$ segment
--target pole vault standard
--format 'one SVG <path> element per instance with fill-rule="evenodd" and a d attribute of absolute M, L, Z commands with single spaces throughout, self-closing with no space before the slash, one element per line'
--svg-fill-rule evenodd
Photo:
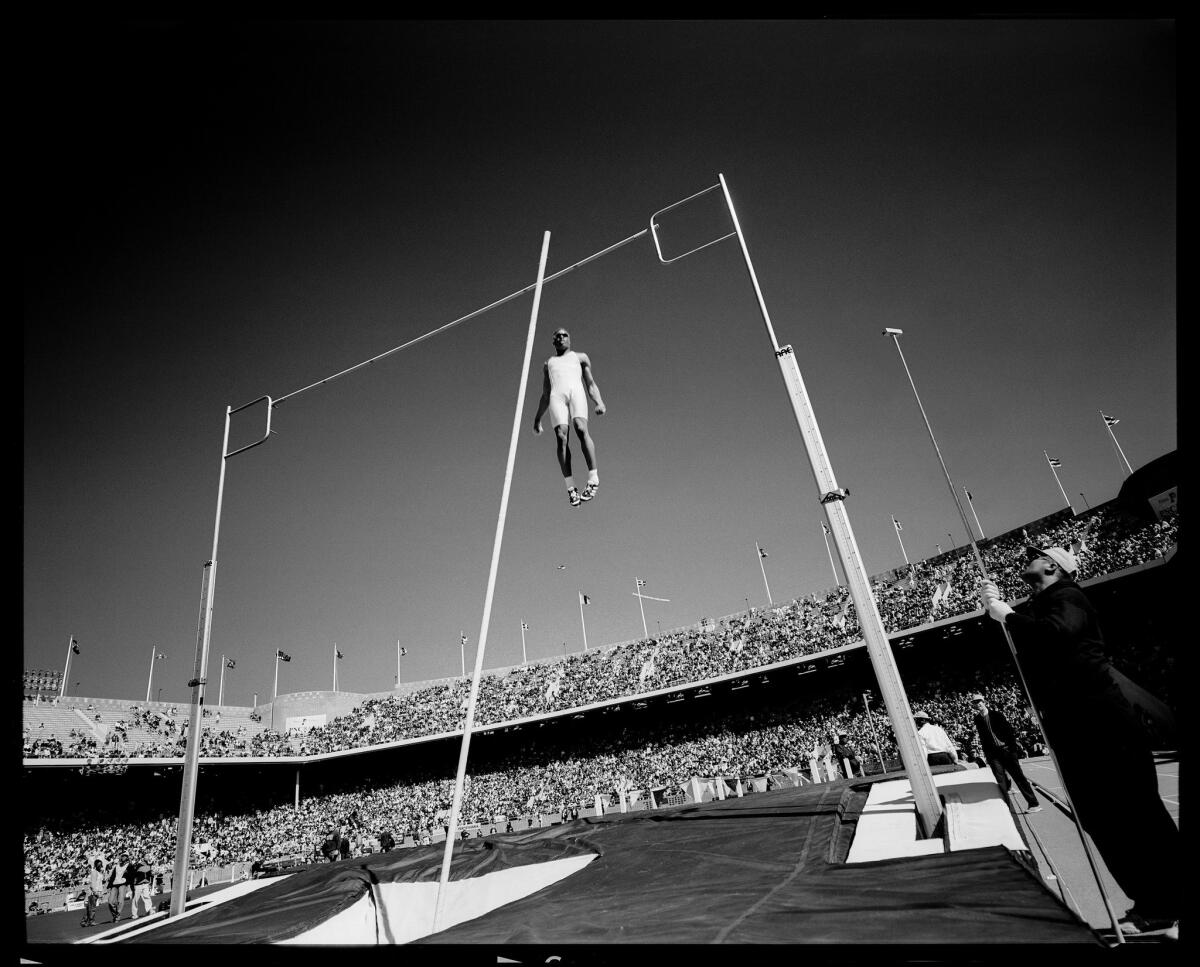
<path fill-rule="evenodd" d="M 927 838 L 934 835 L 944 814 L 922 745 L 914 727 L 911 710 L 870 586 L 869 577 L 860 556 L 845 506 L 849 491 L 838 487 L 793 349 L 790 345 L 781 347 L 778 343 L 724 176 L 719 173 L 719 180 L 770 341 L 773 347 L 807 453 L 819 496 L 836 546 L 870 659 L 877 678 L 910 783 L 922 832 Z"/>
<path fill-rule="evenodd" d="M 453 801 L 445 845 L 433 922 L 433 932 L 438 932 L 442 927 L 452 855 L 457 835 L 459 812 L 462 802 L 466 767 L 489 629 L 495 585 L 516 455 L 541 296 L 551 234 L 547 231 L 544 235 L 519 384 L 494 542 L 475 665 L 464 725 Z"/>

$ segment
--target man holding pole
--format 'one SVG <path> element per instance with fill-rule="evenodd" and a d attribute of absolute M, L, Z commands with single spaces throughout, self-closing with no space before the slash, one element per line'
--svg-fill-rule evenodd
<path fill-rule="evenodd" d="M 1031 597 L 1015 609 L 1002 600 L 994 582 L 983 581 L 980 591 L 984 608 L 1009 631 L 1033 702 L 1037 708 L 1078 821 L 1090 835 L 1116 882 L 1135 903 L 1118 924 L 1124 934 L 1157 931 L 1176 932 L 1181 901 L 1175 874 L 1181 849 L 1179 831 L 1160 797 L 1153 753 L 1131 705 L 1123 694 L 1109 660 L 1096 611 L 1074 578 L 1078 570 L 1073 554 L 1060 547 L 1029 547 L 1021 579 L 1031 587 Z"/>
<path fill-rule="evenodd" d="M 543 390 L 533 422 L 534 434 L 542 433 L 542 417 L 549 411 L 556 438 L 558 460 L 566 485 L 571 505 L 575 507 L 595 497 L 598 487 L 595 446 L 588 431 L 586 394 L 592 398 L 597 416 L 604 415 L 606 408 L 593 376 L 589 356 L 571 350 L 571 337 L 567 330 L 560 328 L 553 335 L 552 339 L 556 355 L 549 358 L 544 365 Z M 575 429 L 589 473 L 588 483 L 581 494 L 576 487 L 573 475 L 569 437 L 570 431 L 569 420 Z"/>

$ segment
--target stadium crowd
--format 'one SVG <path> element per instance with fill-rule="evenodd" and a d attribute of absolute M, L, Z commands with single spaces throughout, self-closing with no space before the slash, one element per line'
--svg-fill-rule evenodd
<path fill-rule="evenodd" d="M 800 709 L 759 709 L 708 722 L 667 724 L 652 732 L 631 725 L 566 751 L 535 734 L 520 756 L 482 766 L 471 777 L 460 821 L 498 832 L 536 816 L 588 808 L 597 794 L 613 799 L 622 790 L 657 796 L 675 794 L 693 776 L 741 778 L 746 792 L 785 780 L 783 770 L 807 771 L 810 758 L 822 758 L 840 735 L 864 764 L 898 755 L 887 716 L 865 711 L 859 694 L 818 697 Z M 487 675 L 481 683 L 477 719 L 481 725 L 518 720 L 735 674 L 852 643 L 860 638 L 854 609 L 843 587 L 770 609 L 750 612 L 652 638 Z M 334 824 L 347 834 L 351 855 L 376 848 L 383 833 L 425 843 L 448 824 L 452 779 L 411 774 L 406 781 L 305 798 L 298 804 L 237 813 L 199 813 L 193 834 L 198 860 L 218 865 L 286 855 L 318 855 Z M 325 726 L 294 734 L 222 728 L 217 715 L 202 734 L 203 756 L 268 756 L 307 755 L 453 732 L 461 727 L 470 682 L 458 679 L 397 698 L 371 698 Z M 78 817 L 24 833 L 25 890 L 72 888 L 85 878 L 90 857 L 150 854 L 159 870 L 169 868 L 174 855 L 174 814 L 137 819 L 106 803 L 90 804 L 85 822 Z M 1164 555 L 1177 541 L 1178 518 L 1132 526 L 1128 519 L 1099 509 L 1076 518 L 1066 511 L 1040 522 L 1036 533 L 1017 532 L 979 546 L 1003 594 L 1015 599 L 1024 593 L 1017 575 L 1024 543 L 1070 547 L 1080 561 L 1080 579 L 1115 571 Z M 872 581 L 884 625 L 890 633 L 978 610 L 976 567 L 969 548 L 962 548 Z M 1017 683 L 1001 674 L 985 680 L 977 670 L 968 681 L 945 677 L 910 686 L 909 697 L 946 730 L 966 759 L 980 763 L 967 695 L 979 691 L 1014 724 L 1026 754 L 1041 752 Z M 69 743 L 26 733 L 25 756 L 182 756 L 188 721 L 133 706 L 122 728 L 110 728 L 102 744 L 83 730 L 73 730 Z M 626 705 L 620 715 L 642 714 Z"/>
<path fill-rule="evenodd" d="M 532 736 L 518 752 L 481 765 L 470 776 L 459 822 L 481 834 L 530 827 L 544 815 L 570 813 L 591 807 L 597 794 L 613 805 L 624 790 L 630 798 L 646 800 L 653 792 L 656 805 L 680 791 L 693 776 L 727 778 L 731 789 L 740 778 L 745 792 L 793 783 L 798 770 L 808 782 L 810 759 L 823 757 L 839 735 L 870 771 L 882 771 L 878 758 L 895 759 L 898 753 L 887 716 L 876 710 L 866 711 L 858 691 L 818 697 L 801 709 L 767 708 L 732 713 L 715 721 L 703 716 L 689 722 L 670 722 L 649 728 L 636 722 L 586 738 L 567 748 L 553 737 Z M 452 776 L 413 775 L 400 782 L 362 785 L 345 791 L 302 798 L 297 809 L 290 804 L 239 812 L 197 812 L 193 833 L 197 864 L 223 865 L 299 854 L 314 860 L 334 827 L 347 836 L 350 856 L 377 850 L 382 835 L 389 832 L 397 842 L 427 843 L 446 830 L 453 791 Z M 169 870 L 174 858 L 175 813 L 133 820 L 100 803 L 83 826 L 71 818 L 57 825 L 49 821 L 24 841 L 26 891 L 73 887 L 85 878 L 91 858 L 150 855 L 157 872 Z M 971 671 L 914 684 L 910 699 L 942 724 L 967 759 L 978 759 L 968 694 L 980 690 L 1018 726 L 1019 738 L 1028 754 L 1038 751 L 1015 680 L 995 672 Z"/>
<path fill-rule="evenodd" d="M 861 638 L 855 609 L 846 588 L 841 586 L 776 607 L 733 616 L 607 649 L 598 649 L 483 676 L 475 718 L 480 725 L 497 724 L 704 681 L 852 644 Z M 203 731 L 201 755 L 219 757 L 314 755 L 454 732 L 463 726 L 470 680 L 461 678 L 404 696 L 366 699 L 350 713 L 323 725 L 284 735 L 271 730 L 221 729 L 219 717 Z M 1014 600 L 1025 596 L 1019 576 L 1022 547 L 1028 542 L 1071 548 L 1080 565 L 1079 580 L 1116 571 L 1163 556 L 1177 541 L 1178 516 L 1151 523 L 1136 522 L 1104 506 L 1076 517 L 1067 509 L 1040 522 L 1034 535 L 1022 530 L 979 545 L 985 564 L 1005 596 Z M 872 586 L 883 623 L 890 634 L 979 610 L 977 568 L 969 546 L 872 579 Z M 182 757 L 186 748 L 186 723 L 137 710 L 133 724 L 156 734 L 119 743 L 129 757 Z M 78 746 L 37 745 L 33 755 L 61 757 L 80 754 Z M 110 730 L 106 742 L 119 741 L 120 731 Z"/>

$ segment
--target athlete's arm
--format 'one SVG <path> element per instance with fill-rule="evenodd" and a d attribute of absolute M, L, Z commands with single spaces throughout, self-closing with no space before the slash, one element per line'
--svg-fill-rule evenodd
<path fill-rule="evenodd" d="M 589 395 L 593 401 L 596 415 L 604 415 L 606 407 L 602 399 L 598 385 L 593 376 L 589 357 L 585 354 L 578 353 L 583 381 Z"/>
<path fill-rule="evenodd" d="M 543 388 L 537 411 L 533 420 L 533 432 L 539 435 L 542 431 L 541 420 L 548 408 L 550 397 L 550 379 L 548 369 L 548 363 L 543 363 Z"/>

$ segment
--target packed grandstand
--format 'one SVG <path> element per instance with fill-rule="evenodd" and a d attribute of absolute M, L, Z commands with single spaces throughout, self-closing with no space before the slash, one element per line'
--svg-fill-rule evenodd
<path fill-rule="evenodd" d="M 785 605 L 712 619 L 646 639 L 484 673 L 475 726 L 494 740 L 475 747 L 461 819 L 464 835 L 482 836 L 583 814 L 618 803 L 635 809 L 831 778 L 845 770 L 846 759 L 830 753 L 835 743 L 864 775 L 895 768 L 897 751 L 888 719 L 871 691 L 854 608 L 844 587 L 807 593 Z M 351 710 L 322 725 L 292 730 L 272 728 L 271 708 L 206 708 L 201 754 L 205 767 L 193 834 L 196 862 L 215 868 L 282 857 L 316 860 L 332 829 L 341 827 L 353 855 L 378 849 L 386 832 L 400 847 L 443 839 L 453 788 L 451 742 L 464 721 L 469 679 L 457 677 L 396 694 L 359 696 Z M 139 787 L 135 775 L 179 776 L 190 707 L 95 698 L 27 699 L 23 708 L 25 775 L 56 773 L 68 796 L 88 795 L 86 813 L 61 798 L 25 821 L 23 835 L 26 897 L 79 889 L 92 857 L 149 856 L 159 870 L 168 871 L 174 858 L 178 779 Z M 1043 752 L 1017 679 L 1003 652 L 981 646 L 986 624 L 979 617 L 976 562 L 968 546 L 871 578 L 884 625 L 899 656 L 930 627 L 944 647 L 903 668 L 908 698 L 944 727 L 966 761 L 978 758 L 968 695 L 980 691 L 1015 724 L 1026 754 Z M 1076 553 L 1084 586 L 1169 561 L 1176 551 L 1178 514 L 1154 521 L 1129 515 L 1115 500 L 1079 515 L 1065 510 L 979 544 L 986 566 L 1010 601 L 1025 595 L 1018 574 L 1024 544 L 1061 545 Z M 1129 675 L 1170 701 L 1169 667 L 1156 642 L 1142 641 L 1114 656 Z M 295 774 L 296 795 L 288 794 L 288 780 L 253 783 L 239 779 L 239 769 Z M 309 779 L 301 796 L 299 770 L 335 760 L 355 764 Z M 103 786 L 72 776 L 109 772 Z"/>

